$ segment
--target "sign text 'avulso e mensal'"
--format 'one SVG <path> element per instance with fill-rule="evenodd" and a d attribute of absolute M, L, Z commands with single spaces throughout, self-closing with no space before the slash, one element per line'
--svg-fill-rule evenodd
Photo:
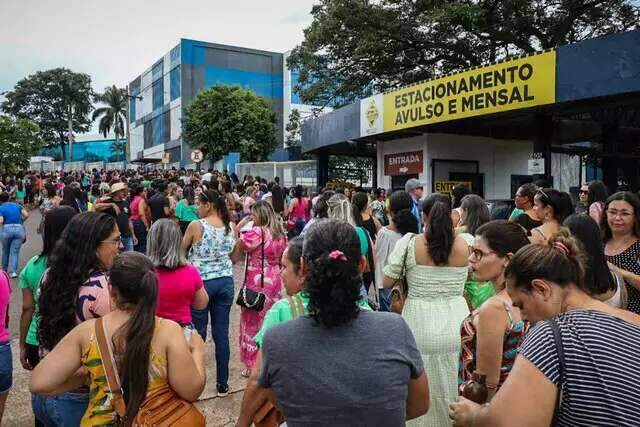
<path fill-rule="evenodd" d="M 403 88 L 384 94 L 382 103 L 378 102 L 379 98 L 373 97 L 367 102 L 361 104 L 361 111 L 370 114 L 366 123 L 367 116 L 363 114 L 364 124 L 375 127 L 371 118 L 374 107 L 382 111 L 375 112 L 383 117 L 382 126 L 369 130 L 368 134 L 394 130 L 482 115 L 548 104 L 555 102 L 556 60 L 556 51 L 550 51 L 469 70 Z"/>

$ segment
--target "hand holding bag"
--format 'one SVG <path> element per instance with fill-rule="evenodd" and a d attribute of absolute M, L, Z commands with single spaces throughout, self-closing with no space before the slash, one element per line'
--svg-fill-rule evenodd
<path fill-rule="evenodd" d="M 254 291 L 248 288 L 246 284 L 248 267 L 249 254 L 247 253 L 245 263 L 245 276 L 244 283 L 240 290 L 235 303 L 242 307 L 257 311 L 262 311 L 263 308 L 266 301 L 266 295 L 263 293 Z M 265 244 L 264 239 L 264 229 L 261 228 L 261 279 L 261 288 L 264 288 L 264 257 L 265 259 L 264 248 Z"/>
<path fill-rule="evenodd" d="M 416 237 L 413 234 L 407 245 L 403 259 L 400 277 L 394 281 L 389 297 L 389 311 L 394 313 L 401 314 L 408 294 L 408 283 L 406 277 L 406 265 L 409 248 L 413 239 Z"/>
<path fill-rule="evenodd" d="M 133 427 L 167 427 L 171 426 L 178 427 L 205 427 L 205 418 L 199 410 L 191 403 L 179 397 L 168 385 L 160 389 L 147 397 L 140 407 L 131 425 Z M 108 386 L 112 396 L 113 403 L 117 416 L 117 425 L 126 424 L 126 406 L 111 346 L 108 341 L 103 318 L 97 318 L 95 326 L 95 331 L 100 355 L 103 365 Z"/>

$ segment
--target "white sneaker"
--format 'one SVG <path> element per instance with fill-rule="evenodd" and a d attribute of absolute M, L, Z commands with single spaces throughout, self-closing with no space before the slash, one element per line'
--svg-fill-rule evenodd
<path fill-rule="evenodd" d="M 19 275 L 15 272 L 14 272 L 10 274 L 10 277 L 13 278 L 17 278 L 18 276 Z"/>

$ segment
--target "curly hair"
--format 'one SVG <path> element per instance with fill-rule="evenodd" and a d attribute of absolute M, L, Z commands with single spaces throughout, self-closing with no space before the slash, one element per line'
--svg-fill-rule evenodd
<path fill-rule="evenodd" d="M 97 255 L 97 249 L 100 243 L 108 238 L 116 227 L 116 222 L 113 216 L 100 213 L 86 212 L 73 217 L 64 230 L 53 251 L 48 258 L 48 270 L 40 290 L 39 305 L 40 320 L 38 326 L 38 337 L 41 347 L 50 350 L 76 325 L 75 307 L 79 289 L 89 277 L 91 272 L 101 268 Z"/>
<path fill-rule="evenodd" d="M 344 325 L 357 317 L 359 312 L 357 303 L 360 297 L 361 277 L 358 266 L 362 256 L 359 239 L 354 227 L 343 221 L 332 219 L 322 219 L 314 223 L 309 229 L 305 235 L 303 246 L 303 257 L 307 264 L 304 287 L 309 296 L 309 313 L 318 323 L 328 328 Z M 344 254 L 344 259 L 331 259 L 330 254 L 337 250 Z"/>

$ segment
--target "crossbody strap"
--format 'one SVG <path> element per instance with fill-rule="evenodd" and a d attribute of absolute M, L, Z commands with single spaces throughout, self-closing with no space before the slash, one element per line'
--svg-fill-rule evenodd
<path fill-rule="evenodd" d="M 287 296 L 287 299 L 290 305 L 291 315 L 292 313 L 292 318 L 294 321 L 297 317 L 296 309 L 295 305 L 291 296 Z"/>
<path fill-rule="evenodd" d="M 299 312 L 299 316 L 303 316 L 304 314 L 304 306 L 301 299 L 299 295 L 294 295 L 293 297 L 289 296 L 287 296 L 287 298 L 289 302 L 293 320 L 295 320 L 298 316 L 297 312 Z M 296 312 L 296 303 L 298 308 Z"/>
<path fill-rule="evenodd" d="M 565 364 L 564 352 L 560 330 L 559 326 L 555 319 L 553 318 L 549 320 L 553 335 L 558 356 L 558 392 L 556 396 L 556 400 L 552 422 L 552 426 L 557 425 L 561 406 L 563 398 L 564 388 Z"/>
<path fill-rule="evenodd" d="M 95 330 L 98 347 L 109 389 L 112 395 L 112 399 L 116 412 L 120 418 L 124 418 L 126 411 L 126 406 L 124 400 L 123 393 L 114 358 L 111 346 L 107 338 L 106 326 L 102 318 L 97 318 L 95 325 Z"/>
<path fill-rule="evenodd" d="M 409 248 L 412 241 L 415 237 L 415 234 L 412 234 L 407 245 L 407 247 L 403 258 L 403 262 L 401 272 L 401 277 L 406 278 L 406 264 L 408 255 L 410 248 Z"/>
<path fill-rule="evenodd" d="M 265 275 L 264 268 L 265 248 L 265 244 L 264 237 L 265 229 L 261 227 L 261 288 L 264 288 L 264 273 Z"/>

